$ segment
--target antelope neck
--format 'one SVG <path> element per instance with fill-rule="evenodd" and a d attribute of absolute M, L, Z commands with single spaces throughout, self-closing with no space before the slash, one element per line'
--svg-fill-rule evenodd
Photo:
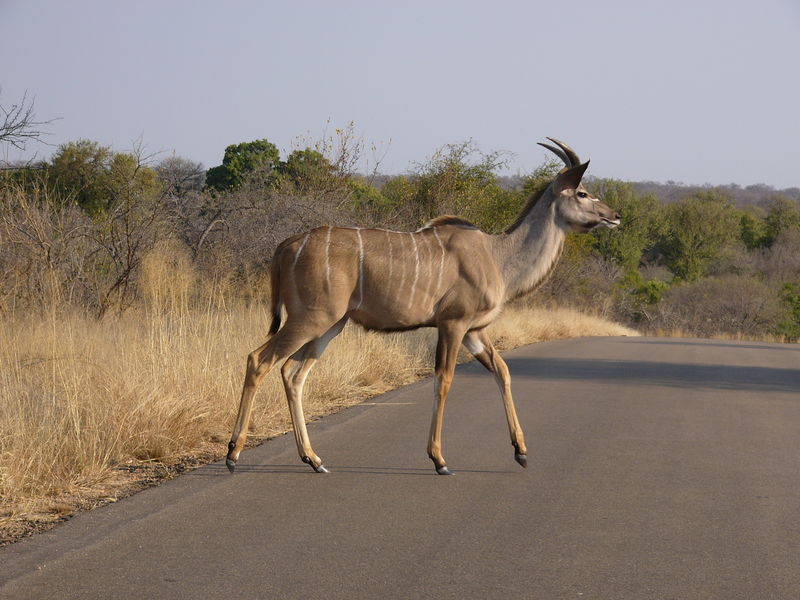
<path fill-rule="evenodd" d="M 544 280 L 554 267 L 563 249 L 565 233 L 556 221 L 555 204 L 549 199 L 543 198 L 530 209 L 526 217 L 514 229 L 493 237 L 494 254 L 505 280 L 506 300 L 511 300 L 533 289 Z"/>

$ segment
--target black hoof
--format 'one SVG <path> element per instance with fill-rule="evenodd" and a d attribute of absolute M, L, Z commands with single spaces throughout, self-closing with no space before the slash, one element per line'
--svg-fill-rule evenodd
<path fill-rule="evenodd" d="M 227 459 L 226 460 L 226 465 L 230 473 L 234 473 L 236 465 L 236 462 L 229 458 Z"/>
<path fill-rule="evenodd" d="M 329 473 L 328 469 L 326 469 L 321 463 L 319 466 L 315 465 L 313 461 L 307 456 L 302 457 L 303 462 L 309 465 L 313 468 L 315 472 L 320 473 Z"/>
<path fill-rule="evenodd" d="M 527 468 L 527 455 L 523 454 L 515 453 L 515 459 L 523 468 Z"/>
<path fill-rule="evenodd" d="M 437 474 L 442 475 L 453 475 L 454 473 L 446 466 L 442 466 L 437 468 L 436 469 Z"/>

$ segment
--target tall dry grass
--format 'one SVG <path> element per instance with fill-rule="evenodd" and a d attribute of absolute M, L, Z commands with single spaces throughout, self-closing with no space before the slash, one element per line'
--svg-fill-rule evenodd
<path fill-rule="evenodd" d="M 117 465 L 174 458 L 212 440 L 223 450 L 237 409 L 247 352 L 263 343 L 269 320 L 267 304 L 226 304 L 223 286 L 197 280 L 188 257 L 162 247 L 146 258 L 140 276 L 142 305 L 117 317 L 100 320 L 54 306 L 43 315 L 21 317 L 0 321 L 0 524 L 46 511 L 47 502 L 58 502 L 61 495 L 88 492 L 106 483 Z M 309 378 L 304 405 L 309 419 L 413 380 L 431 372 L 434 332 L 426 331 L 390 335 L 370 333 L 350 326 L 335 340 Z M 504 349 L 532 341 L 574 336 L 636 334 L 622 327 L 574 312 L 512 308 L 493 327 L 493 334 Z M 265 437 L 291 428 L 278 369 L 274 369 L 259 392 L 253 416 L 252 435 Z"/>

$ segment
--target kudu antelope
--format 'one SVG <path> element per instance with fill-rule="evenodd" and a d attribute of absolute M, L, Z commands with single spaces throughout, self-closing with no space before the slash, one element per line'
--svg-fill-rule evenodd
<path fill-rule="evenodd" d="M 487 335 L 486 327 L 496 319 L 505 303 L 535 288 L 552 271 L 562 251 L 567 231 L 587 232 L 599 226 L 616 227 L 621 217 L 580 185 L 589 162 L 581 163 L 575 152 L 564 143 L 548 137 L 556 146 L 541 143 L 565 162 L 565 166 L 541 195 L 530 199 L 514 223 L 500 235 L 487 234 L 465 220 L 450 216 L 438 217 L 415 232 L 323 226 L 287 239 L 277 247 L 272 264 L 272 321 L 269 340 L 249 355 L 241 400 L 226 462 L 232 473 L 245 442 L 254 394 L 267 372 L 279 361 L 285 361 L 281 370 L 300 458 L 318 472 L 328 472 L 319 456 L 312 449 L 303 415 L 302 394 L 307 375 L 330 341 L 340 333 L 349 319 L 371 330 L 396 331 L 435 326 L 439 332 L 435 360 L 434 407 L 427 450 L 438 474 L 450 474 L 442 453 L 442 420 L 459 347 L 462 343 L 496 378 L 501 393 L 516 461 L 527 467 L 526 445 L 512 399 L 509 370 Z M 280 328 L 282 308 L 287 312 L 285 324 Z"/>

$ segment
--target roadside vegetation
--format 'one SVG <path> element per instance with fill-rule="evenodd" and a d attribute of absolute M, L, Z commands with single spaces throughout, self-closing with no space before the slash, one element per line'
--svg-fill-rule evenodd
<path fill-rule="evenodd" d="M 458 214 L 495 233 L 509 225 L 528 198 L 548 184 L 560 166 L 546 161 L 530 173 L 511 178 L 498 176 L 506 157 L 501 153 L 484 153 L 471 142 L 447 145 L 403 175 L 379 175 L 379 164 L 364 168 L 365 145 L 350 125 L 321 141 L 304 143 L 284 156 L 264 138 L 228 146 L 221 164 L 209 169 L 185 157 L 148 157 L 141 148 L 122 153 L 86 139 L 64 144 L 46 161 L 0 170 L 0 531 L 13 538 L 32 523 L 58 520 L 82 504 L 110 501 L 127 492 L 131 474 L 176 471 L 193 457 L 218 458 L 224 451 L 239 398 L 246 354 L 263 342 L 268 326 L 268 265 L 275 246 L 288 235 L 325 223 L 415 229 L 437 214 Z M 512 307 L 492 328 L 501 348 L 561 337 L 667 332 L 796 341 L 800 335 L 800 207 L 795 196 L 766 188 L 745 205 L 736 201 L 735 188 L 685 188 L 685 195 L 662 202 L 658 187 L 597 178 L 588 184 L 623 215 L 621 228 L 568 239 L 564 256 L 550 279 L 535 294 Z M 431 332 L 381 335 L 350 327 L 334 342 L 310 378 L 305 403 L 308 416 L 318 416 L 431 373 Z M 264 438 L 290 428 L 277 369 L 256 399 L 252 434 Z"/>

